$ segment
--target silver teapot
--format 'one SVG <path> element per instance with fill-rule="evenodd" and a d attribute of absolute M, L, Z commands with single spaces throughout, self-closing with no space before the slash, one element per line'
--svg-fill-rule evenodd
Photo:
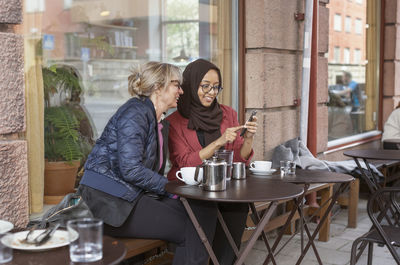
<path fill-rule="evenodd" d="M 226 181 L 227 163 L 222 159 L 218 159 L 215 155 L 211 159 L 203 161 L 202 165 L 196 167 L 195 176 L 195 181 L 201 181 L 202 185 L 201 185 L 204 190 L 211 191 L 221 191 L 226 190 Z M 200 168 L 203 168 L 203 176 L 202 181 L 199 177 Z"/>

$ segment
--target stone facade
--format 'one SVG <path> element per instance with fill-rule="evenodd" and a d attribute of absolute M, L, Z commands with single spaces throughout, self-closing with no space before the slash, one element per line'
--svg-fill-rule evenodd
<path fill-rule="evenodd" d="M 24 227 L 27 223 L 29 219 L 28 198 L 28 176 L 27 143 L 23 136 L 26 128 L 25 107 L 24 79 L 23 40 L 22 36 L 15 34 L 13 24 L 18 24 L 22 22 L 22 0 L 0 0 L 0 69 L 1 73 L 0 92 L 0 218 L 12 222 L 17 227 Z"/>
<path fill-rule="evenodd" d="M 26 224 L 29 217 L 28 200 L 28 180 L 27 157 L 26 155 L 27 151 L 26 141 L 20 140 L 16 140 L 12 141 L 0 141 L 0 206 L 0 218 L 12 222 L 17 227 L 24 227 Z"/>
<path fill-rule="evenodd" d="M 0 32 L 0 43 L 3 43 L 0 47 L 0 71 L 2 74 L 0 78 L 0 99 L 1 97 L 0 106 L 0 134 L 6 134 L 25 131 L 25 109 L 24 86 L 24 71 L 23 48 L 23 41 L 22 37 L 13 33 L 4 33 Z"/>
<path fill-rule="evenodd" d="M 400 100 L 400 0 L 385 0 L 385 15 L 384 38 L 384 59 L 383 72 L 384 76 L 383 83 L 383 101 L 382 112 L 383 124 Z"/>
<path fill-rule="evenodd" d="M 246 111 L 247 117 L 252 109 L 259 109 L 260 126 L 255 140 L 264 142 L 262 148 L 256 148 L 255 159 L 270 159 L 274 147 L 279 144 L 299 135 L 300 107 L 294 101 L 301 98 L 302 55 L 303 47 L 304 21 L 299 21 L 294 18 L 294 13 L 304 13 L 304 1 L 278 0 L 247 0 L 245 4 L 246 8 L 245 36 L 246 42 Z M 317 151 L 321 152 L 326 149 L 327 137 L 327 109 L 326 105 L 327 99 L 327 59 L 320 55 L 328 51 L 329 10 L 325 6 L 327 1 L 320 1 L 319 10 L 319 26 L 318 33 L 319 49 L 317 90 L 318 112 L 318 128 Z"/>
<path fill-rule="evenodd" d="M 22 0 L 0 0 L 0 23 L 9 24 L 18 24 L 22 23 Z"/>

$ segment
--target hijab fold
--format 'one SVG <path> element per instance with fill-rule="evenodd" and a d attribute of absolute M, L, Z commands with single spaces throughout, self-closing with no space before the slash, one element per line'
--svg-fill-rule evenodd
<path fill-rule="evenodd" d="M 220 85 L 221 87 L 222 83 L 221 74 L 219 68 L 209 61 L 202 59 L 198 59 L 187 66 L 183 73 L 183 79 L 182 88 L 184 93 L 180 98 L 178 102 L 178 110 L 181 115 L 189 120 L 188 127 L 190 129 L 204 132 L 205 144 L 206 146 L 221 136 L 220 127 L 223 114 L 219 104 L 216 98 L 209 107 L 203 106 L 197 94 L 201 82 L 207 72 L 212 69 L 218 73 Z"/>

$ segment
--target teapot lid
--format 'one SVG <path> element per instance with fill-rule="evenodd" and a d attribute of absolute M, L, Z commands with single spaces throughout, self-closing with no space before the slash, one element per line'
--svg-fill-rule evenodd
<path fill-rule="evenodd" d="M 227 164 L 225 160 L 217 157 L 218 156 L 213 156 L 212 158 L 204 161 L 205 164 L 208 165 L 225 165 Z"/>

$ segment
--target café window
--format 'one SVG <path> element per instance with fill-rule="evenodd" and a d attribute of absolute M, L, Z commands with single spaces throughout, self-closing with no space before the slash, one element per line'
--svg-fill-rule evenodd
<path fill-rule="evenodd" d="M 352 142 L 372 134 L 377 134 L 377 120 L 379 109 L 378 103 L 379 97 L 379 63 L 379 47 L 380 1 L 367 0 L 369 1 L 363 1 L 360 8 L 360 3 L 344 1 L 331 1 L 327 6 L 330 10 L 331 17 L 330 22 L 332 29 L 330 29 L 328 59 L 328 93 L 329 97 L 328 106 L 328 147 L 331 147 L 348 142 Z M 345 16 L 355 16 L 355 28 L 354 32 L 346 33 L 336 31 L 335 23 L 336 15 L 339 11 Z M 341 62 L 335 58 L 338 48 L 343 49 L 343 61 Z"/>
<path fill-rule="evenodd" d="M 25 33 L 29 55 L 27 65 L 39 64 L 47 70 L 54 66 L 71 69 L 77 73 L 75 74 L 83 89 L 74 98 L 87 114 L 96 139 L 100 135 L 112 114 L 131 97 L 128 92 L 128 76 L 133 65 L 153 60 L 171 63 L 179 66 L 183 69 L 189 62 L 199 58 L 210 60 L 222 69 L 224 88 L 221 101 L 225 104 L 231 105 L 231 100 L 224 98 L 237 88 L 231 88 L 232 70 L 232 6 L 237 1 L 171 0 L 153 0 L 149 1 L 131 0 L 118 0 L 114 1 L 100 0 L 26 0 Z M 54 105 L 62 103 L 66 96 L 54 95 L 49 104 Z"/>

